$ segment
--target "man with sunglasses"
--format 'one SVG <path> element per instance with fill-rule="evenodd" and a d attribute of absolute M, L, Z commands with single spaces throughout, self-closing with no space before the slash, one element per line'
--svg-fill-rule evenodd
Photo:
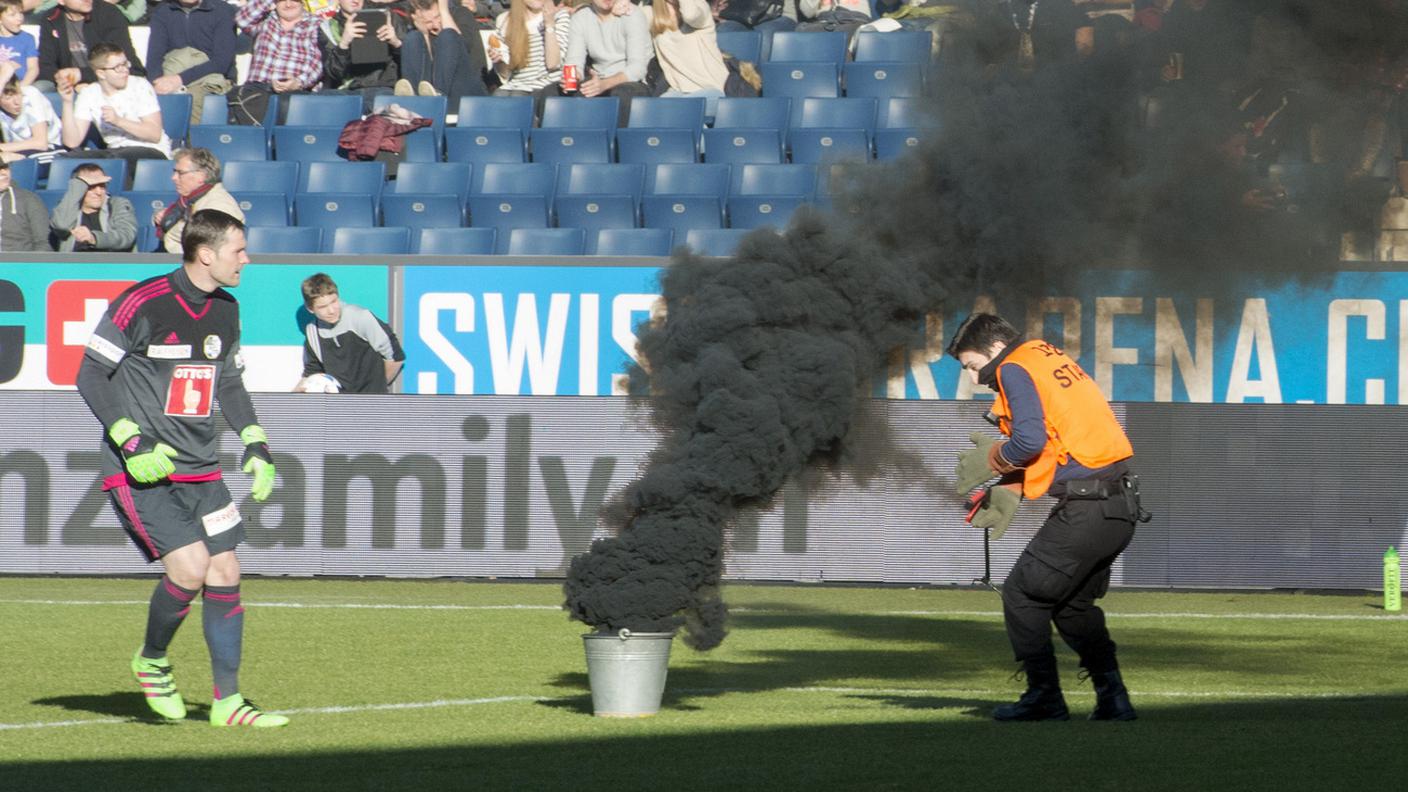
<path fill-rule="evenodd" d="M 69 156 L 88 158 L 120 157 L 129 160 L 129 180 L 135 169 L 135 161 L 141 159 L 167 159 L 171 152 L 171 143 L 163 128 L 161 111 L 153 86 L 144 78 L 131 75 L 131 64 L 120 48 L 109 44 L 100 44 L 92 49 L 88 57 L 97 76 L 96 82 L 77 92 L 73 86 L 60 86 L 62 142 L 71 150 Z M 98 150 L 78 150 L 95 126 L 105 148 Z"/>
<path fill-rule="evenodd" d="M 86 163 L 75 168 L 64 196 L 55 207 L 51 219 L 51 228 L 60 252 L 131 251 L 135 242 L 137 233 L 135 215 L 131 202 L 120 196 L 110 196 L 107 188 L 111 178 L 96 164 Z"/>

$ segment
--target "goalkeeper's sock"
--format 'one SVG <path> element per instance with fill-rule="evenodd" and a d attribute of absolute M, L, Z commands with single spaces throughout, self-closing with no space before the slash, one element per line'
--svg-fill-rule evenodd
<path fill-rule="evenodd" d="M 198 591 L 185 589 L 175 584 L 164 575 L 158 582 L 150 600 L 144 646 L 140 653 L 142 657 L 150 659 L 165 659 L 169 644 L 189 611 L 191 603 Z"/>
<path fill-rule="evenodd" d="M 242 648 L 243 610 L 239 584 L 232 586 L 205 586 L 203 616 L 204 634 L 211 658 L 212 672 L 216 699 L 230 698 L 239 692 L 238 677 Z"/>

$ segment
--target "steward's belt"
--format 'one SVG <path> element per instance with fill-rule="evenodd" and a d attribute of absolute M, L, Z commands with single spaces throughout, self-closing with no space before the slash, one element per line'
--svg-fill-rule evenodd
<path fill-rule="evenodd" d="M 1121 481 L 1112 481 L 1101 479 L 1074 479 L 1063 482 L 1066 488 L 1066 493 L 1063 497 L 1067 499 L 1105 499 L 1124 494 Z"/>

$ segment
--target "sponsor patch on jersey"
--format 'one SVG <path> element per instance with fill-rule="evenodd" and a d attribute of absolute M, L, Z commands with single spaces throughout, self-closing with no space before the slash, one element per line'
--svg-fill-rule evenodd
<path fill-rule="evenodd" d="M 203 350 L 204 354 L 207 359 L 214 359 L 218 358 L 222 350 L 222 342 L 219 336 L 213 334 L 205 337 L 203 344 Z"/>
<path fill-rule="evenodd" d="M 120 362 L 126 354 L 121 348 L 104 338 L 96 334 L 92 334 L 87 343 L 87 347 L 115 364 Z"/>
<path fill-rule="evenodd" d="M 149 345 L 146 354 L 147 358 L 160 359 L 189 359 L 191 356 L 191 345 L 175 344 L 177 345 Z"/>
<path fill-rule="evenodd" d="M 181 364 L 173 368 L 165 402 L 165 414 L 169 416 L 192 418 L 208 417 L 211 413 L 216 374 L 216 366 L 208 364 Z"/>
<path fill-rule="evenodd" d="M 204 529 L 208 536 L 215 536 L 233 528 L 241 522 L 241 516 L 235 504 L 231 502 L 222 508 L 202 516 L 201 519 Z"/>

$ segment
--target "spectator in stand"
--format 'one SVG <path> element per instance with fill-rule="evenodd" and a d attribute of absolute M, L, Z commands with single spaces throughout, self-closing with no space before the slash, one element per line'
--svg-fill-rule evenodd
<path fill-rule="evenodd" d="M 1021 71 L 1038 70 L 1068 65 L 1088 58 L 1094 52 L 1094 27 L 1086 13 L 1071 0 L 1002 0 L 989 5 L 979 21 L 982 57 L 992 66 L 1014 66 Z"/>
<path fill-rule="evenodd" d="M 30 191 L 13 185 L 10 163 L 0 161 L 0 252 L 37 251 L 47 251 L 51 249 L 48 243 L 49 230 L 47 209 L 39 197 Z"/>
<path fill-rule="evenodd" d="M 712 118 L 718 97 L 724 96 L 724 88 L 729 73 L 718 46 L 712 14 L 707 0 L 653 0 L 650 29 L 657 61 L 669 87 L 662 95 L 704 97 L 708 105 L 706 114 Z"/>
<path fill-rule="evenodd" d="M 645 14 L 613 15 L 613 0 L 590 0 L 590 4 L 573 15 L 567 55 L 564 64 L 577 67 L 580 76 L 579 93 L 582 97 L 613 96 L 621 98 L 619 113 L 619 126 L 627 126 L 631 96 L 651 96 L 651 90 L 645 82 L 649 62 L 654 55 L 649 24 Z"/>
<path fill-rule="evenodd" d="M 134 76 L 145 76 L 145 71 L 131 43 L 128 21 L 116 7 L 104 0 L 61 0 L 60 5 L 43 18 L 39 33 L 39 74 L 36 86 L 42 91 L 61 89 L 64 85 L 81 87 L 94 83 L 98 78 L 91 64 L 93 49 L 104 44 L 116 47 L 125 56 Z"/>
<path fill-rule="evenodd" d="M 510 10 L 498 16 L 494 34 L 490 36 L 489 57 L 501 81 L 500 87 L 493 94 L 497 96 L 517 96 L 532 95 L 540 98 L 558 93 L 563 57 L 568 50 L 571 21 L 571 8 L 557 5 L 553 0 L 512 0 Z"/>
<path fill-rule="evenodd" d="M 319 20 L 307 12 L 302 0 L 249 0 L 236 13 L 235 24 L 253 39 L 253 49 L 247 79 L 248 83 L 266 86 L 275 93 L 284 93 L 315 90 L 322 78 L 322 58 L 318 44 Z"/>
<path fill-rule="evenodd" d="M 305 390 L 308 376 L 325 374 L 334 378 L 342 393 L 387 393 L 404 365 L 405 355 L 392 328 L 364 307 L 341 302 L 337 285 L 326 273 L 317 273 L 304 280 L 301 288 L 306 309 L 314 316 L 305 329 L 303 380 L 297 390 Z"/>
<path fill-rule="evenodd" d="M 22 85 L 29 86 L 37 80 L 39 72 L 37 43 L 30 34 L 22 30 L 24 22 L 24 12 L 20 0 L 0 0 L 0 65 L 11 63 L 15 64 L 14 76 L 18 77 Z"/>
<path fill-rule="evenodd" d="M 0 127 L 4 141 L 0 146 L 0 159 L 8 162 L 35 156 L 45 162 L 61 149 L 61 123 L 48 99 L 32 86 L 23 86 L 14 75 L 14 61 L 0 62 Z"/>
<path fill-rule="evenodd" d="M 134 211 L 129 199 L 109 195 L 108 184 L 112 179 L 99 166 L 90 163 L 81 165 L 74 170 L 65 194 L 53 210 L 50 224 L 60 252 L 81 252 L 104 251 L 129 252 L 134 246 L 137 231 Z"/>
<path fill-rule="evenodd" d="M 868 0 L 796 0 L 799 19 L 796 29 L 800 31 L 831 31 L 840 30 L 851 36 L 858 27 L 871 21 L 870 6 Z"/>
<path fill-rule="evenodd" d="M 165 0 L 152 11 L 146 63 L 152 84 L 158 94 L 188 93 L 192 96 L 191 124 L 200 123 L 204 101 L 206 95 L 225 95 L 230 91 L 236 78 L 235 58 L 236 36 L 234 24 L 235 9 L 223 0 Z"/>
<path fill-rule="evenodd" d="M 391 94 L 399 75 L 398 61 L 401 55 L 397 48 L 391 48 L 389 57 L 385 62 L 363 63 L 354 62 L 352 52 L 353 42 L 366 36 L 372 36 L 390 46 L 389 42 L 405 38 L 405 14 L 398 8 L 384 8 L 386 22 L 374 30 L 368 30 L 367 24 L 355 18 L 365 5 L 365 0 L 340 0 L 339 13 L 324 21 L 320 26 L 319 43 L 324 65 L 323 89 L 361 93 L 364 97 L 364 108 L 369 111 L 376 95 Z"/>
<path fill-rule="evenodd" d="M 110 44 L 98 44 L 88 55 L 98 80 L 79 91 L 71 84 L 60 85 L 62 108 L 62 143 L 71 150 L 68 155 L 87 158 L 104 157 L 120 157 L 129 161 L 129 174 L 134 174 L 136 159 L 166 159 L 171 153 L 171 143 L 163 128 L 161 112 L 155 91 L 147 80 L 130 74 L 131 65 L 120 48 Z M 95 125 L 105 148 L 96 150 L 78 150 Z"/>
<path fill-rule="evenodd" d="M 146 24 L 148 17 L 148 5 L 147 0 L 106 0 L 111 4 L 133 25 Z M 33 10 L 36 15 L 42 15 L 56 6 L 58 0 L 43 0 L 39 3 L 32 0 L 21 0 L 26 11 Z"/>
<path fill-rule="evenodd" d="M 1242 81 L 1247 71 L 1253 18 L 1250 10 L 1235 0 L 1179 0 L 1166 12 L 1156 45 L 1160 54 L 1160 78 L 1167 83 L 1177 83 L 1180 90 L 1196 94 L 1200 100 L 1216 93 L 1227 95 L 1236 84 Z"/>
<path fill-rule="evenodd" d="M 774 32 L 796 30 L 798 15 L 796 0 L 784 0 L 781 12 L 778 16 L 763 19 L 751 25 L 729 17 L 730 0 L 712 0 L 711 8 L 717 32 L 734 32 L 754 30 L 762 33 L 766 36 Z"/>
<path fill-rule="evenodd" d="M 205 209 L 213 209 L 227 214 L 243 222 L 244 216 L 237 202 L 220 182 L 221 165 L 218 159 L 210 150 L 203 148 L 177 149 L 173 156 L 172 180 L 177 192 L 177 200 L 166 207 L 152 219 L 162 240 L 162 250 L 183 256 L 182 236 L 187 222 L 193 213 Z"/>
<path fill-rule="evenodd" d="M 409 0 L 413 29 L 407 31 L 405 37 L 388 42 L 401 50 L 400 78 L 395 87 L 396 95 L 445 95 L 451 108 L 456 108 L 462 95 L 482 96 L 488 93 L 484 78 L 487 66 L 479 32 L 482 28 L 477 20 L 463 5 L 450 6 L 446 0 Z"/>

